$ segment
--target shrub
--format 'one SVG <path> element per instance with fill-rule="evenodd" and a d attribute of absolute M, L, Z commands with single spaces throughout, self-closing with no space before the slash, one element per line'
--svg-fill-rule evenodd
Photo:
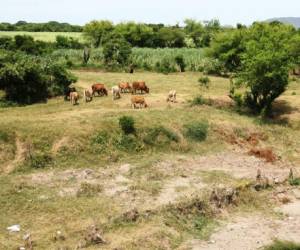
<path fill-rule="evenodd" d="M 300 250 L 300 244 L 297 244 L 292 242 L 286 241 L 282 241 L 276 240 L 270 245 L 265 247 L 264 250 Z"/>
<path fill-rule="evenodd" d="M 200 95 L 201 96 L 196 96 L 191 102 L 191 104 L 192 106 L 203 105 L 207 104 L 207 100 L 205 99 Z"/>
<path fill-rule="evenodd" d="M 208 130 L 208 122 L 206 121 L 201 121 L 199 122 L 193 122 L 185 125 L 184 128 L 184 132 L 185 136 L 193 140 L 198 141 L 203 141 L 207 138 Z"/>
<path fill-rule="evenodd" d="M 152 128 L 148 130 L 146 135 L 143 140 L 146 144 L 153 145 L 157 144 L 158 139 L 159 139 L 160 136 L 164 136 L 167 140 L 163 141 L 166 143 L 168 143 L 171 141 L 178 142 L 179 140 L 179 138 L 177 134 L 176 134 L 172 131 L 162 126 L 157 126 L 159 127 Z M 161 139 L 162 139 L 158 144 L 162 144 L 162 140 L 164 139 L 160 138 Z"/>
<path fill-rule="evenodd" d="M 64 65 L 52 61 L 47 58 L 41 58 L 34 56 L 30 56 L 20 52 L 19 53 L 5 52 L 0 57 L 0 89 L 4 90 L 6 94 L 5 97 L 7 101 L 14 102 L 21 104 L 30 104 L 38 102 L 43 102 L 47 100 L 47 97 L 63 94 L 65 88 L 77 80 L 70 72 L 69 74 Z"/>
<path fill-rule="evenodd" d="M 107 131 L 102 131 L 98 133 L 93 137 L 92 138 L 92 142 L 93 144 L 97 144 L 104 145 L 108 143 L 110 135 L 109 137 L 109 135 Z"/>
<path fill-rule="evenodd" d="M 131 134 L 135 133 L 135 128 L 134 124 L 135 126 L 134 118 L 129 116 L 121 116 L 123 117 L 119 118 L 119 125 L 122 130 L 124 134 Z"/>
<path fill-rule="evenodd" d="M 186 66 L 183 56 L 179 55 L 180 56 L 176 56 L 175 59 L 176 64 L 179 66 L 180 70 L 180 72 L 185 72 L 185 68 Z"/>
<path fill-rule="evenodd" d="M 1 131 L 0 129 L 0 143 L 1 141 L 4 142 L 8 142 L 10 138 L 10 135 L 5 131 Z"/>
<path fill-rule="evenodd" d="M 26 58 L 25 60 L 21 60 L 14 64 L 10 63 L 6 64 L 5 67 L 0 69 L 0 88 L 6 92 L 5 98 L 10 101 L 15 101 L 21 104 L 30 104 L 43 101 L 46 101 L 48 94 L 47 85 L 47 81 L 42 68 L 40 64 L 37 64 Z"/>
<path fill-rule="evenodd" d="M 172 72 L 176 72 L 176 70 L 172 65 L 169 59 L 167 58 L 163 58 L 161 62 L 157 62 L 156 65 L 156 71 L 160 72 L 161 73 L 167 74 Z"/>
<path fill-rule="evenodd" d="M 199 78 L 198 82 L 200 83 L 201 87 L 204 87 L 208 89 L 209 87 L 210 80 L 207 76 L 203 76 Z"/>
<path fill-rule="evenodd" d="M 136 136 L 135 136 L 131 134 L 121 134 L 114 142 L 115 145 L 118 149 L 129 152 L 137 151 L 141 151 L 142 147 L 143 147 L 141 143 Z"/>
<path fill-rule="evenodd" d="M 50 166 L 53 162 L 53 161 L 52 157 L 48 154 L 44 153 L 36 153 L 32 155 L 31 155 L 29 159 L 29 163 L 31 168 L 42 168 Z"/>
<path fill-rule="evenodd" d="M 300 178 L 297 178 L 293 179 L 289 179 L 289 184 L 292 186 L 300 186 Z"/>
<path fill-rule="evenodd" d="M 70 37 L 59 35 L 56 38 L 56 48 L 61 49 L 82 49 L 83 47 L 83 46 L 78 40 L 73 38 L 74 37 Z"/>

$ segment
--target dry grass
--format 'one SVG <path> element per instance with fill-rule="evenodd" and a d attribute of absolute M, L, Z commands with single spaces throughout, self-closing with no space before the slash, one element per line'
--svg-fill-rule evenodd
<path fill-rule="evenodd" d="M 272 147 L 275 153 L 283 159 L 292 161 L 295 165 L 300 163 L 299 100 L 292 92 L 300 92 L 299 83 L 292 83 L 291 87 L 280 99 L 288 104 L 290 112 L 281 112 L 279 119 L 282 115 L 289 120 L 287 124 L 279 123 L 275 120 L 264 122 L 255 117 L 238 114 L 232 110 L 206 106 L 191 107 L 188 101 L 198 94 L 215 99 L 226 99 L 229 83 L 228 79 L 211 77 L 211 88 L 204 92 L 198 85 L 199 73 L 187 73 L 166 75 L 151 73 L 139 73 L 133 74 L 74 71 L 79 78 L 77 88 L 81 90 L 97 82 L 104 82 L 108 88 L 122 81 L 145 80 L 150 88 L 150 94 L 145 96 L 150 108 L 144 110 L 131 110 L 130 105 L 130 95 L 123 95 L 121 99 L 113 102 L 111 97 L 96 97 L 93 102 L 85 104 L 81 98 L 79 106 L 74 106 L 60 98 L 52 99 L 46 104 L 0 109 L 0 130 L 4 137 L 0 142 L 0 148 L 6 151 L 5 155 L 0 152 L 0 169 L 4 169 L 16 156 L 16 135 L 27 147 L 26 155 L 41 155 L 50 157 L 51 161 L 46 168 L 33 169 L 29 158 L 17 163 L 15 172 L 8 175 L 0 173 L 0 249 L 15 249 L 23 244 L 22 235 L 29 231 L 38 249 L 55 248 L 62 246 L 74 248 L 83 237 L 86 228 L 92 225 L 111 225 L 111 218 L 117 218 L 133 206 L 140 208 L 157 206 L 161 192 L 174 188 L 171 193 L 184 192 L 190 187 L 171 185 L 172 180 L 188 179 L 190 166 L 177 168 L 172 165 L 172 160 L 186 165 L 186 159 L 201 155 L 212 154 L 234 147 L 224 138 L 231 135 L 244 140 L 253 131 L 264 133 L 267 139 L 259 141 L 262 147 Z M 180 224 L 176 217 L 167 217 L 163 212 L 159 215 L 133 223 L 128 223 L 123 226 L 112 225 L 113 230 L 104 231 L 104 238 L 109 242 L 102 247 L 109 249 L 124 246 L 128 249 L 139 249 L 143 247 L 150 249 L 173 249 L 196 232 L 190 230 L 195 222 L 202 231 L 207 223 L 200 218 L 184 218 L 186 224 Z M 163 126 L 177 133 L 181 140 L 177 143 L 173 142 L 167 147 L 148 146 L 140 151 L 125 151 L 110 145 L 102 152 L 91 142 L 91 138 L 99 131 L 109 131 L 117 138 L 121 132 L 118 126 L 118 118 L 124 114 L 134 116 L 138 133 L 141 137 L 147 128 Z M 201 143 L 190 141 L 183 137 L 183 125 L 189 122 L 204 120 L 208 120 L 210 127 L 207 140 Z M 220 172 L 211 172 L 209 169 L 192 178 L 202 178 L 206 184 L 221 182 L 225 184 L 236 183 L 231 177 Z M 166 101 L 166 96 L 170 89 L 176 89 L 178 94 L 178 102 L 170 105 Z M 18 234 L 8 234 L 6 227 L 20 223 L 22 232 Z M 63 232 L 67 239 L 62 242 L 54 242 L 52 237 L 58 229 Z M 90 169 L 95 172 L 90 176 L 80 175 L 83 169 Z M 120 165 L 130 163 L 129 170 L 121 170 Z M 82 192 L 76 196 L 76 190 L 81 188 Z M 87 249 L 99 249 L 97 245 Z M 6 139 L 6 134 L 12 135 Z M 250 202 L 255 199 L 251 196 Z M 69 191 L 75 195 L 69 195 Z"/>

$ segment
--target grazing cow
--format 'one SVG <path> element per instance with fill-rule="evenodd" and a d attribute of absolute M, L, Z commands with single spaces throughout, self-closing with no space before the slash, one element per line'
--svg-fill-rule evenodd
<path fill-rule="evenodd" d="M 140 90 L 141 95 L 142 94 L 144 93 L 142 92 L 149 93 L 150 90 L 149 89 L 146 85 L 147 84 L 143 81 L 139 81 L 137 82 L 133 82 L 132 85 L 132 94 L 136 94 L 138 90 L 139 92 Z"/>
<path fill-rule="evenodd" d="M 66 89 L 65 87 L 64 95 L 65 93 L 65 98 L 63 98 L 67 101 L 71 100 L 70 99 L 70 93 L 72 92 L 76 92 L 76 88 L 74 87 L 67 87 Z"/>
<path fill-rule="evenodd" d="M 112 99 L 113 101 L 117 99 L 120 99 L 121 97 L 120 92 L 120 88 L 118 86 L 114 86 L 113 88 L 112 86 Z"/>
<path fill-rule="evenodd" d="M 172 90 L 168 93 L 167 102 L 171 101 L 169 102 L 174 102 L 175 104 L 176 100 L 176 96 L 177 94 L 176 90 Z"/>
<path fill-rule="evenodd" d="M 146 108 L 149 106 L 146 103 L 145 98 L 141 96 L 132 96 L 131 100 L 131 104 L 133 109 L 136 109 L 137 106 L 139 106 L 139 108 L 143 108 L 142 107 Z"/>
<path fill-rule="evenodd" d="M 85 89 L 84 92 L 84 96 L 85 102 L 89 102 L 92 101 L 93 97 L 93 92 L 92 88 L 87 88 L 89 89 Z"/>
<path fill-rule="evenodd" d="M 132 88 L 128 82 L 124 82 L 119 84 L 120 92 L 123 93 L 130 93 L 132 89 Z"/>
<path fill-rule="evenodd" d="M 74 105 L 78 104 L 79 96 L 80 95 L 76 92 L 71 92 L 70 95 L 70 101 L 72 105 Z"/>
<path fill-rule="evenodd" d="M 106 89 L 104 84 L 99 83 L 97 84 L 92 85 L 92 93 L 94 97 L 95 93 L 96 93 L 100 96 L 106 95 L 107 97 L 108 93 L 107 89 Z"/>

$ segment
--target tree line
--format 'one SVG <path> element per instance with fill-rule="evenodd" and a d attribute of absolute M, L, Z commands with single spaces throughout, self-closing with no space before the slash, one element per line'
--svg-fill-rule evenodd
<path fill-rule="evenodd" d="M 90 22 L 83 27 L 83 34 L 91 43 L 95 47 L 101 47 L 111 36 L 120 35 L 133 47 L 164 48 L 179 48 L 186 47 L 193 48 L 208 47 L 215 34 L 223 30 L 228 29 L 221 26 L 219 20 L 213 20 L 205 22 L 202 22 L 191 19 L 186 19 L 183 26 L 176 25 L 172 26 L 166 26 L 163 24 L 151 24 L 128 22 L 121 23 L 114 25 L 111 21 L 103 20 Z"/>
<path fill-rule="evenodd" d="M 0 31 L 17 31 L 38 32 L 82 32 L 83 27 L 78 25 L 73 25 L 66 23 L 60 23 L 55 21 L 51 21 L 46 23 L 29 23 L 25 21 L 18 21 L 17 23 L 13 24 L 4 22 L 0 23 Z"/>

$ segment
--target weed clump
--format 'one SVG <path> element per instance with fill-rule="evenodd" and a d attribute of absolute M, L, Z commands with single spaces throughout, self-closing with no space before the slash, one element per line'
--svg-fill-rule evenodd
<path fill-rule="evenodd" d="M 162 126 L 157 126 L 159 127 L 156 127 L 149 129 L 146 135 L 143 140 L 144 140 L 145 143 L 149 145 L 154 145 L 158 144 L 159 141 L 161 143 L 159 144 L 164 144 L 168 143 L 172 141 L 177 142 L 179 141 L 179 138 L 177 134 L 170 130 Z"/>
<path fill-rule="evenodd" d="M 270 245 L 265 247 L 264 250 L 300 250 L 300 244 L 297 244 L 292 242 L 286 241 L 282 241 L 276 240 Z"/>
<path fill-rule="evenodd" d="M 203 76 L 199 78 L 198 81 L 200 83 L 201 87 L 207 88 L 208 90 L 210 82 L 210 81 L 209 77 L 205 76 Z"/>
<path fill-rule="evenodd" d="M 202 141 L 206 140 L 208 132 L 208 128 L 209 126 L 207 121 L 201 121 L 197 122 L 193 122 L 185 125 L 184 128 L 184 132 L 185 136 L 195 141 L 201 142 Z"/>
<path fill-rule="evenodd" d="M 45 153 L 37 153 L 30 155 L 29 162 L 30 167 L 33 168 L 37 169 L 42 168 L 48 167 L 48 166 L 52 165 L 53 161 L 53 159 L 49 154 Z"/>
<path fill-rule="evenodd" d="M 103 188 L 101 185 L 96 185 L 88 183 L 82 183 L 79 190 L 77 192 L 77 197 L 92 197 L 97 194 L 102 192 Z"/>
<path fill-rule="evenodd" d="M 127 116 L 122 116 L 119 120 L 119 125 L 122 130 L 125 135 L 126 133 L 126 135 L 135 133 L 136 130 L 134 124 L 135 126 L 135 122 L 133 117 Z"/>
<path fill-rule="evenodd" d="M 204 105 L 208 104 L 207 100 L 205 99 L 200 95 L 198 96 L 197 96 L 191 101 L 191 105 L 194 106 L 200 105 Z"/>

